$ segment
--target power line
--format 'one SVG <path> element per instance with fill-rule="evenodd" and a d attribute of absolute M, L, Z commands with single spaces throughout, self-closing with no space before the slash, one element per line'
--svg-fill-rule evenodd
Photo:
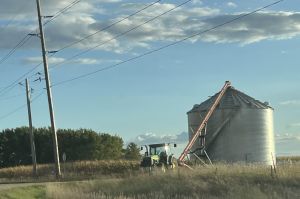
<path fill-rule="evenodd" d="M 19 84 L 10 84 L 10 85 L 3 88 L 0 93 L 1 93 L 0 96 L 3 96 L 18 85 Z"/>
<path fill-rule="evenodd" d="M 0 64 L 2 64 L 7 58 L 8 60 L 8 57 L 16 51 L 16 49 L 22 46 L 29 40 L 28 35 L 27 35 L 21 39 L 19 43 L 17 43 L 17 45 L 12 49 L 3 57 L 0 60 Z M 24 1 L 24 3 L 17 11 L 18 14 L 14 15 L 2 29 L 3 29 L 9 26 L 16 18 L 24 7 L 28 2 L 26 1 Z"/>
<path fill-rule="evenodd" d="M 58 11 L 58 12 L 54 14 L 55 15 L 50 18 L 52 19 L 50 19 L 42 25 L 44 25 L 44 26 L 48 24 L 49 23 L 54 20 L 62 14 L 64 13 L 77 4 L 82 0 L 76 0 L 72 2 L 68 5 L 62 9 Z"/>
<path fill-rule="evenodd" d="M 180 7 L 188 3 L 193 0 L 188 0 L 184 2 L 162 13 L 140 24 L 130 29 L 115 36 L 110 39 L 107 40 L 93 47 L 89 48 L 88 49 L 76 54 L 62 62 L 54 65 L 53 64 L 52 68 L 57 67 L 57 66 L 65 64 L 77 57 L 78 57 L 91 51 L 92 50 L 104 45 L 105 44 L 118 38 L 127 34 L 128 33 L 133 31 L 144 25 L 153 21 L 162 16 L 167 14 Z"/>
<path fill-rule="evenodd" d="M 27 106 L 27 104 L 23 104 L 22 106 L 18 107 L 12 111 L 0 117 L 0 120 L 2 120 L 17 112 L 21 110 Z M 39 98 L 44 92 L 43 90 L 41 93 L 32 99 L 32 103 L 33 102 Z"/>
<path fill-rule="evenodd" d="M 147 9 L 157 3 L 161 1 L 162 0 L 158 0 L 154 2 L 133 13 L 107 26 L 91 34 L 84 37 L 83 38 L 73 42 L 63 47 L 56 51 L 58 51 L 59 52 L 74 45 L 79 43 L 93 36 L 110 28 L 118 24 L 135 15 Z"/>
<path fill-rule="evenodd" d="M 3 29 L 9 26 L 17 17 L 17 16 L 21 15 L 18 13 L 21 13 L 21 11 L 28 2 L 29 1 L 25 1 L 22 3 L 25 3 L 21 5 L 17 11 L 18 14 L 13 16 L 14 17 L 9 18 L 11 19 L 1 28 Z"/>
<path fill-rule="evenodd" d="M 177 41 L 161 47 L 147 52 L 137 56 L 109 66 L 99 69 L 95 71 L 78 76 L 67 80 L 62 81 L 52 85 L 52 86 L 56 86 L 60 85 L 86 77 L 102 71 L 108 70 L 112 68 L 114 68 L 122 64 L 141 58 L 145 56 L 164 49 L 175 45 L 192 38 L 206 33 L 226 25 L 246 17 L 265 9 L 272 6 L 284 1 L 285 0 L 280 0 L 273 3 L 272 3 L 248 13 L 240 15 L 232 19 L 220 24 L 213 27 L 200 32 L 194 34 Z M 25 105 L 21 106 L 5 115 L 1 116 L 0 120 L 2 120 L 8 117 L 14 113 L 26 107 L 26 103 Z M 43 93 L 43 90 L 41 93 L 32 100 L 32 102 L 39 98 Z"/>
<path fill-rule="evenodd" d="M 87 39 L 114 26 L 131 17 L 143 11 L 157 3 L 161 1 L 162 0 L 158 0 L 156 1 L 129 15 L 120 20 L 117 21 L 95 32 L 81 39 L 71 43 L 58 50 L 57 51 L 55 54 L 78 43 L 82 42 L 82 41 Z M 16 83 L 17 83 L 27 75 L 33 71 L 40 66 L 43 62 L 41 62 L 37 65 L 31 70 L 25 74 L 20 77 L 11 84 L 8 86 L 10 87 Z M 77 0 L 72 3 L 71 2 L 72 6 L 69 6 L 68 9 L 69 9 L 81 1 L 82 0 Z M 48 57 L 50 57 L 54 56 L 54 54 L 50 54 L 52 55 Z M 30 76 L 31 79 L 34 75 L 34 74 Z M 0 94 L 2 91 L 3 90 L 0 90 Z M 64 12 L 66 11 L 65 9 Z"/>
<path fill-rule="evenodd" d="M 174 42 L 167 45 L 165 45 L 156 49 L 148 51 L 142 54 L 126 60 L 120 62 L 88 73 L 83 74 L 73 78 L 56 83 L 53 84 L 52 87 L 64 84 L 73 81 L 89 76 L 93 75 L 93 74 L 97 73 L 114 68 L 131 61 L 141 58 L 145 56 L 164 49 L 173 46 L 190 39 L 195 37 L 206 33 L 219 28 L 226 25 L 251 15 L 267 8 L 275 5 L 285 0 L 280 0 L 275 2 L 274 2 L 265 6 L 248 13 L 244 14 L 242 14 L 234 18 L 223 23 L 219 24 L 215 26 L 189 36 Z"/>
<path fill-rule="evenodd" d="M 38 64 L 34 67 L 24 74 L 22 75 L 7 86 L 0 90 L 0 96 L 2 96 L 9 92 L 10 91 L 16 86 L 17 86 L 20 81 L 21 80 L 36 69 L 42 64 L 40 63 Z"/>
<path fill-rule="evenodd" d="M 116 25 L 133 16 L 143 11 L 157 3 L 161 1 L 162 0 L 158 0 L 154 2 L 133 13 L 105 27 L 95 32 L 80 39 L 76 41 L 72 42 L 61 48 L 57 50 L 56 51 L 55 53 L 51 54 L 52 55 L 48 57 L 52 57 L 59 52 L 70 47 L 79 43 L 95 35 Z M 77 0 L 73 2 L 71 7 L 68 8 L 68 9 L 72 7 L 81 1 L 82 0 Z M 37 65 L 39 66 L 44 62 L 41 62 Z M 65 11 L 61 13 L 59 14 L 61 14 L 65 12 Z M 33 74 L 30 78 L 34 76 Z"/>
<path fill-rule="evenodd" d="M 24 36 L 17 44 L 17 45 L 12 48 L 5 56 L 0 59 L 0 65 L 7 60 L 10 56 L 14 54 L 14 53 L 17 49 L 22 47 L 31 37 L 28 35 Z"/>
<path fill-rule="evenodd" d="M 23 105 L 6 114 L 0 117 L 0 120 L 2 120 L 17 112 L 21 110 L 27 106 L 28 105 L 24 104 Z"/>
<path fill-rule="evenodd" d="M 14 54 L 16 50 L 22 47 L 27 41 L 31 39 L 31 36 L 29 36 L 37 31 L 37 29 L 34 29 L 36 30 L 30 32 L 21 39 L 5 56 L 0 59 L 0 65 L 6 61 L 9 57 Z M 47 21 L 43 24 L 45 25 L 49 23 L 54 20 L 62 14 L 64 13 L 75 5 L 79 3 L 82 0 L 76 0 L 74 1 L 60 10 L 53 16 Z"/>
<path fill-rule="evenodd" d="M 2 89 L 0 91 L 0 96 L 2 96 L 6 93 L 7 93 L 15 87 L 21 79 L 25 78 L 24 77 L 32 72 L 38 68 L 43 62 L 41 62 L 24 74 L 22 75 L 10 84 Z M 30 34 L 31 34 L 37 31 L 38 30 L 36 30 L 27 34 L 11 51 L 2 58 L 0 60 L 0 65 L 8 59 L 17 49 L 21 47 L 31 38 Z M 75 0 L 68 5 L 63 8 L 57 12 L 55 14 L 51 19 L 44 23 L 44 25 L 48 24 L 49 23 L 68 10 L 80 2 L 82 0 Z"/>
<path fill-rule="evenodd" d="M 21 96 L 25 94 L 24 93 L 20 93 L 20 94 L 9 96 L 4 98 L 0 98 L 0 101 L 4 101 L 16 98 Z"/>

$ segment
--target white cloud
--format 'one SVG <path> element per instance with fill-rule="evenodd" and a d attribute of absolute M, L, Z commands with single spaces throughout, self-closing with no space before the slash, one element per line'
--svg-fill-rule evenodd
<path fill-rule="evenodd" d="M 82 64 L 87 65 L 95 64 L 99 63 L 97 59 L 85 58 L 79 58 L 81 59 L 77 59 L 72 62 L 74 62 L 78 64 Z"/>
<path fill-rule="evenodd" d="M 292 134 L 287 133 L 283 134 L 276 134 L 275 138 L 276 142 L 279 142 L 291 140 L 296 140 L 300 141 L 300 134 Z M 298 125 L 300 126 L 300 122 Z"/>
<path fill-rule="evenodd" d="M 104 63 L 115 63 L 120 62 L 120 60 L 114 59 L 102 59 L 86 58 L 80 58 L 73 60 L 69 62 L 69 64 L 73 64 L 88 65 L 92 65 Z"/>
<path fill-rule="evenodd" d="M 197 4 L 201 5 L 202 3 L 202 1 L 200 0 L 192 0 L 192 4 Z"/>
<path fill-rule="evenodd" d="M 120 60 L 104 60 L 89 58 L 79 58 L 66 63 L 71 64 L 75 64 L 86 65 L 90 65 L 102 63 L 107 62 L 117 62 Z M 42 62 L 42 58 L 40 57 L 28 57 L 23 59 L 23 63 L 28 64 L 38 64 Z M 59 64 L 65 62 L 66 60 L 65 58 L 57 57 L 49 57 L 48 60 L 49 64 Z"/>
<path fill-rule="evenodd" d="M 234 8 L 238 7 L 237 6 L 236 4 L 232 2 L 228 2 L 226 5 L 229 7 Z"/>
<path fill-rule="evenodd" d="M 21 21 L 32 21 L 36 22 L 37 18 L 36 1 L 31 1 L 9 0 L 1 0 L 0 13 L 0 20 L 9 20 L 13 17 L 15 17 Z M 87 2 L 85 1 L 81 1 L 73 6 L 72 8 L 67 11 L 67 13 L 74 12 L 78 15 L 90 13 L 90 14 L 95 13 L 101 13 L 103 10 L 103 8 L 99 6 L 94 6 L 95 4 L 99 5 L 103 2 L 108 3 L 110 2 L 115 4 L 116 0 L 92 0 Z M 64 8 L 72 4 L 75 0 L 50 0 L 52 1 L 45 0 L 41 0 L 41 8 L 44 15 L 53 15 Z"/>
<path fill-rule="evenodd" d="M 280 156 L 284 155 L 285 156 L 289 156 L 289 155 L 293 156 L 300 155 L 300 147 L 299 149 L 300 143 L 300 134 L 298 133 L 291 134 L 287 133 L 285 134 L 277 134 L 275 138 L 276 144 L 276 154 Z"/>
<path fill-rule="evenodd" d="M 40 57 L 27 57 L 29 58 L 24 58 L 23 61 L 23 63 L 28 64 L 38 64 L 42 62 L 42 58 Z M 65 61 L 65 59 L 64 58 L 56 57 L 49 57 L 48 60 L 49 63 L 52 64 L 57 64 Z"/>
<path fill-rule="evenodd" d="M 47 60 L 49 60 L 49 63 L 54 64 L 62 63 L 62 62 L 66 60 L 64 58 L 56 57 L 51 57 Z"/>
<path fill-rule="evenodd" d="M 164 142 L 167 143 L 174 142 L 178 144 L 183 143 L 187 143 L 188 141 L 188 133 L 184 132 L 180 133 L 182 134 L 172 135 L 173 134 L 158 135 L 153 133 L 149 133 L 143 134 L 138 136 L 132 140 L 130 141 L 134 142 L 139 145 L 147 144 L 164 143 Z"/>
<path fill-rule="evenodd" d="M 202 38 L 203 40 L 208 42 L 225 43 L 240 43 L 244 45 L 253 43 L 258 42 L 264 40 L 278 40 L 289 39 L 294 37 L 300 35 L 300 13 L 280 12 L 260 12 L 247 17 L 225 26 L 217 30 L 204 35 Z M 209 19 L 205 23 L 211 26 L 215 26 L 225 22 L 238 16 L 238 14 L 234 15 L 224 15 Z"/>
<path fill-rule="evenodd" d="M 122 2 L 122 0 L 94 0 L 95 2 L 104 3 L 115 3 Z"/>
<path fill-rule="evenodd" d="M 193 38 L 193 41 L 201 41 L 219 43 L 239 43 L 244 45 L 265 40 L 276 40 L 289 39 L 294 37 L 300 35 L 300 13 L 278 12 L 260 12 L 252 15 L 230 24 L 228 24 L 216 30 L 208 32 L 198 37 Z M 170 15 L 163 17 L 158 20 L 146 25 L 131 33 L 124 36 L 131 46 L 142 44 L 149 44 L 150 42 L 165 41 L 175 41 L 183 38 L 187 36 L 195 34 L 233 19 L 241 15 L 242 14 L 221 15 L 215 16 L 219 11 L 206 8 L 194 8 L 189 10 L 184 10 L 182 9 Z M 126 24 L 119 25 L 109 30 L 112 35 L 128 30 L 135 24 L 139 24 L 147 19 L 147 16 L 139 16 L 131 19 L 127 20 Z"/>
<path fill-rule="evenodd" d="M 159 18 L 151 23 L 145 25 L 128 34 L 127 37 L 111 40 L 116 35 L 129 30 L 129 29 L 150 19 L 176 6 L 175 4 L 157 3 L 148 9 L 129 19 L 124 21 L 108 31 L 104 31 L 81 43 L 72 47 L 79 49 L 84 49 L 95 46 L 95 44 L 107 43 L 96 49 L 110 51 L 114 51 L 120 53 L 136 48 L 150 48 L 149 42 L 162 41 L 176 38 L 184 35 L 183 30 L 179 27 L 175 27 L 171 28 L 174 23 L 182 22 L 186 20 L 190 17 L 197 18 L 206 16 L 210 16 L 219 12 L 217 9 L 204 8 L 198 7 L 189 9 L 179 8 L 172 13 L 177 17 L 172 16 L 171 13 L 162 18 Z M 105 13 L 98 3 L 101 1 L 91 1 L 87 2 L 81 2 L 80 5 L 76 5 L 63 16 L 48 25 L 45 31 L 48 49 L 58 49 L 72 42 L 80 39 L 105 27 L 146 6 L 144 3 L 140 3 L 122 4 L 119 16 L 111 20 L 100 20 L 98 13 Z M 0 31 L 0 37 L 4 38 L 0 45 L 0 48 L 11 48 L 16 38 L 20 38 L 36 28 L 36 20 L 29 24 L 25 24 L 21 21 L 22 26 L 17 22 L 12 24 L 9 28 L 4 31 Z M 48 8 L 46 15 L 50 15 L 70 3 L 70 0 L 54 0 L 55 2 L 46 1 L 44 6 Z M 22 18 L 36 18 L 33 13 L 33 10 L 28 8 L 23 11 L 24 15 Z M 14 6 L 7 0 L 5 0 L 4 6 L 0 8 Z M 33 45 L 23 47 L 32 48 Z M 175 22 L 172 18 L 176 18 Z M 36 48 L 40 46 L 35 45 Z"/>
<path fill-rule="evenodd" d="M 280 105 L 300 105 L 300 100 L 288 100 L 286 101 L 280 102 Z"/>
<path fill-rule="evenodd" d="M 157 3 L 146 10 L 130 18 L 125 20 L 121 23 L 90 38 L 72 47 L 78 49 L 86 49 L 101 44 L 97 49 L 119 53 L 128 52 L 140 48 L 151 48 L 153 43 L 158 42 L 172 42 L 200 32 L 223 23 L 239 16 L 244 13 L 226 14 L 220 14 L 220 10 L 208 7 L 204 7 L 200 4 L 189 7 L 181 7 L 149 23 L 144 25 L 125 35 L 116 39 L 114 37 L 176 6 L 175 4 L 165 3 Z M 198 41 L 220 43 L 236 43 L 244 45 L 265 40 L 276 40 L 289 39 L 300 35 L 300 12 L 281 12 L 269 11 L 257 13 L 226 25 L 213 31 L 208 32 L 198 37 L 195 37 L 190 41 L 194 42 Z M 82 2 L 73 8 L 64 16 L 60 18 L 46 27 L 47 48 L 53 50 L 58 49 L 66 45 L 93 33 L 105 27 L 146 6 L 144 3 L 139 3 L 113 4 L 120 6 L 120 10 L 116 9 L 119 14 L 115 19 L 107 20 L 108 17 L 99 17 L 99 13 L 104 14 L 107 12 L 99 2 L 105 2 L 98 0 L 93 0 L 86 2 Z M 23 23 L 21 20 L 0 31 L 0 37 L 3 38 L 0 44 L 0 49 L 7 49 L 15 45 L 16 38 L 20 38 L 30 31 L 35 29 L 34 23 Z M 49 14 L 71 2 L 71 0 L 54 0 L 54 3 L 46 0 L 44 6 L 49 6 Z M 13 15 L 12 9 L 2 9 L 6 6 L 1 5 L 0 12 L 0 20 Z M 25 18 L 31 15 L 32 20 L 36 18 L 34 10 L 26 7 L 24 14 Z M 17 0 L 5 0 L 4 5 L 12 7 Z M 36 45 L 23 46 L 27 48 L 40 47 L 36 43 Z M 119 2 L 106 0 L 109 3 Z"/>

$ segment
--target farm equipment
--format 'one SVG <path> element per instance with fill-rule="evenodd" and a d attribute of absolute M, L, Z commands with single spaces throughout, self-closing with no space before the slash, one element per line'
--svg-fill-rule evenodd
<path fill-rule="evenodd" d="M 171 168 L 172 169 L 176 167 L 177 161 L 174 157 L 174 155 L 172 154 L 170 149 L 171 145 L 170 143 L 159 143 L 161 144 L 157 144 L 145 145 L 141 147 L 141 150 L 144 150 L 144 146 L 146 150 L 142 159 L 140 166 L 143 168 L 147 168 L 151 170 L 152 169 L 158 167 L 162 169 L 163 170 Z M 172 145 L 172 146 L 176 147 L 176 144 Z"/>
<path fill-rule="evenodd" d="M 145 145 L 146 151 L 143 158 L 142 157 L 141 166 L 143 168 L 149 168 L 150 170 L 155 167 L 168 168 L 174 168 L 177 162 L 179 166 L 184 166 L 193 169 L 185 163 L 185 158 L 189 155 L 193 155 L 202 161 L 195 152 L 201 149 L 201 153 L 205 154 L 207 158 L 210 162 L 212 164 L 208 155 L 206 151 L 206 139 L 205 141 L 207 124 L 209 120 L 219 104 L 227 89 L 231 87 L 231 83 L 228 81 L 226 81 L 220 92 L 218 94 L 215 100 L 209 108 L 206 113 L 198 127 L 190 139 L 187 145 L 180 156 L 177 161 L 172 154 L 168 154 L 170 153 L 170 144 L 165 143 L 159 144 Z M 192 148 L 196 141 L 199 141 L 201 146 L 192 152 Z M 173 146 L 176 147 L 176 144 Z M 143 147 L 140 149 L 143 150 Z"/>

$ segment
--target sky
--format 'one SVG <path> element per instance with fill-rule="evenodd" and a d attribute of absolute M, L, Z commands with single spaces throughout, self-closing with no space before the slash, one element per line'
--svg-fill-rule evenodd
<path fill-rule="evenodd" d="M 267 101 L 274 109 L 274 121 L 277 155 L 300 155 L 300 80 L 299 76 L 300 24 L 300 3 L 294 0 L 284 0 L 272 6 L 210 31 L 206 31 L 235 18 L 275 2 L 271 0 L 232 1 L 210 0 L 172 0 L 151 1 L 117 0 L 55 0 L 49 1 L 41 0 L 43 16 L 56 16 L 63 8 L 70 7 L 48 23 L 49 18 L 42 19 L 47 23 L 45 27 L 46 46 L 48 51 L 59 51 L 54 54 L 49 54 L 49 65 L 56 122 L 58 128 L 90 128 L 97 131 L 119 135 L 126 141 L 145 142 L 156 140 L 172 140 L 185 143 L 188 129 L 186 112 L 220 90 L 226 80 L 230 80 L 234 87 L 263 102 Z M 43 72 L 42 66 L 37 66 L 41 61 L 41 50 L 39 37 L 26 35 L 36 32 L 38 23 L 35 0 L 1 0 L 0 19 L 0 129 L 11 128 L 28 125 L 25 91 L 24 86 L 18 84 L 28 77 L 33 90 L 32 114 L 34 127 L 50 126 L 50 121 L 44 81 L 38 81 L 39 77 L 44 78 L 37 72 Z M 5 56 L 25 37 L 27 41 L 6 59 Z M 185 40 L 150 54 L 149 53 L 180 40 Z M 73 81 L 63 82 L 90 73 L 95 73 Z M 18 79 L 36 66 L 36 70 Z M 77 43 L 73 43 L 92 34 L 94 35 Z M 206 32 L 194 37 L 188 37 L 204 31 Z M 69 44 L 74 44 L 66 49 Z"/>

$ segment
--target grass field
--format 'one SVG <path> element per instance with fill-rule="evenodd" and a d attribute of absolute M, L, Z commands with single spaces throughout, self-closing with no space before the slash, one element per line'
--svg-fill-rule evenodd
<path fill-rule="evenodd" d="M 86 161 L 70 162 L 65 164 L 61 164 L 61 169 L 63 176 L 63 180 L 78 180 L 100 178 L 98 177 L 109 175 L 120 176 L 127 175 L 131 173 L 139 170 L 139 161 L 133 161 L 119 160 L 107 161 L 101 160 L 103 161 Z M 34 182 L 55 181 L 54 169 L 54 165 L 45 164 L 43 165 L 38 165 L 38 174 L 34 179 L 32 176 L 32 166 L 22 166 L 7 168 L 0 169 L 0 183 L 15 182 Z"/>
<path fill-rule="evenodd" d="M 300 163 L 293 163 L 279 164 L 277 168 L 277 173 L 272 172 L 269 167 L 254 165 L 226 165 L 222 164 L 206 167 L 200 167 L 196 168 L 192 171 L 182 168 L 164 173 L 160 171 L 156 171 L 150 174 L 141 172 L 130 172 L 123 176 L 111 175 L 104 175 L 97 179 L 73 182 L 55 183 L 48 183 L 37 186 L 33 186 L 11 189 L 0 192 L 0 198 L 6 199 L 23 198 L 46 198 L 51 199 L 76 198 L 89 198 L 93 199 L 100 198 L 192 198 L 206 198 L 210 199 L 219 198 L 231 199 L 240 198 L 246 199 L 250 198 L 261 199 L 268 198 L 272 199 L 287 198 L 300 198 Z"/>
<path fill-rule="evenodd" d="M 3 199 L 30 199 L 47 198 L 45 186 L 28 186 L 24 187 L 21 187 L 10 189 L 3 191 L 0 192 L 0 198 Z"/>
<path fill-rule="evenodd" d="M 62 163 L 61 165 L 61 169 L 63 176 L 63 180 L 78 180 L 96 178 L 100 177 L 104 175 L 112 175 L 116 176 L 131 175 L 131 173 L 138 172 L 140 161 L 114 160 L 111 161 L 107 160 L 100 160 L 98 161 L 82 161 Z M 0 183 L 13 182 L 28 182 L 51 181 L 55 180 L 54 169 L 54 164 L 42 164 L 38 166 L 38 174 L 36 178 L 32 178 L 32 166 L 20 166 L 0 169 Z M 294 157 L 281 157 L 277 158 L 278 165 L 300 164 L 300 159 L 299 155 Z"/>

